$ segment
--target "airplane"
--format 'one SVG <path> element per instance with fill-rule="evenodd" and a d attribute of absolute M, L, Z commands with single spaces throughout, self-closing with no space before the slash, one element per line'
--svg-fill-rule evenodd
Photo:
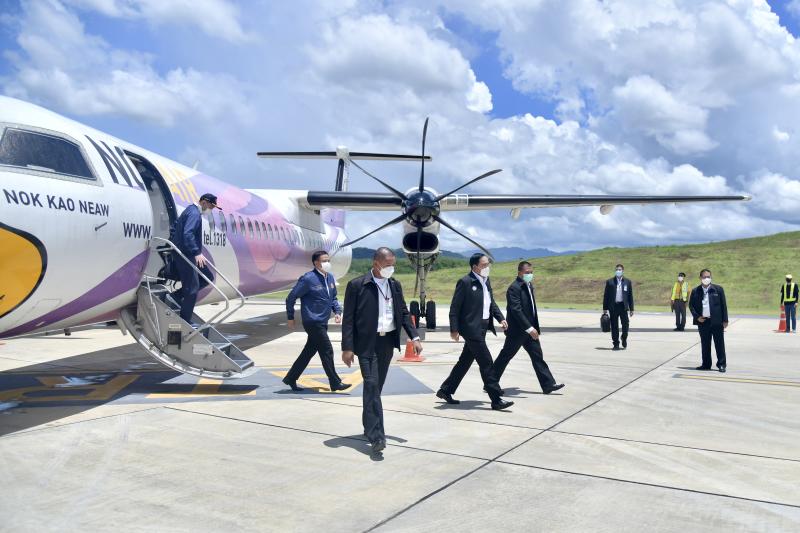
<path fill-rule="evenodd" d="M 404 223 L 403 248 L 417 268 L 422 308 L 430 311 L 432 302 L 425 302 L 424 277 L 438 256 L 440 225 L 453 230 L 483 250 L 482 246 L 442 219 L 441 212 L 480 209 L 511 209 L 515 219 L 523 208 L 597 205 L 606 213 L 615 204 L 634 204 L 749 200 L 748 196 L 516 196 L 455 194 L 466 186 L 500 171 L 490 171 L 445 194 L 439 194 L 424 182 L 426 121 L 421 155 L 353 153 L 342 147 L 335 152 L 308 153 L 284 152 L 285 157 L 331 157 L 339 161 L 334 191 L 241 188 L 33 104 L 0 95 L 0 293 L 0 339 L 116 320 L 123 333 L 130 333 L 155 360 L 175 371 L 215 379 L 243 378 L 257 371 L 252 361 L 214 327 L 243 305 L 246 297 L 288 288 L 309 268 L 313 251 L 329 250 L 335 277 L 346 275 L 352 261 L 352 244 L 392 224 Z M 170 293 L 171 284 L 160 275 L 167 256 L 188 262 L 169 240 L 170 227 L 182 211 L 206 192 L 217 195 L 221 209 L 203 218 L 203 253 L 212 263 L 215 277 L 199 295 L 198 304 L 223 303 L 221 309 L 210 319 L 195 318 L 198 329 L 180 319 Z M 366 171 L 355 160 L 421 161 L 420 186 L 402 193 Z M 345 231 L 346 210 L 400 210 L 393 220 L 357 239 L 348 240 Z M 347 169 L 352 163 L 392 192 L 348 192 Z M 428 312 L 427 327 L 436 325 Z"/>

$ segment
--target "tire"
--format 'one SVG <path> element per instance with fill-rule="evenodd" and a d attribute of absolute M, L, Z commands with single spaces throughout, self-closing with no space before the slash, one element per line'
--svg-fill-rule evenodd
<path fill-rule="evenodd" d="M 425 316 L 426 318 L 426 329 L 431 330 L 436 329 L 436 305 L 434 301 L 428 301 L 426 304 Z"/>
<path fill-rule="evenodd" d="M 421 315 L 420 306 L 418 301 L 412 301 L 410 305 L 410 313 L 414 318 L 415 326 L 419 326 Z"/>

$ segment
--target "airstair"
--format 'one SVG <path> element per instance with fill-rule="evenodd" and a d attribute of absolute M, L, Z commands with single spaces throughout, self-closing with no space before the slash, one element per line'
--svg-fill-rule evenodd
<path fill-rule="evenodd" d="M 192 266 L 214 291 L 221 295 L 225 306 L 207 321 L 193 313 L 191 325 L 180 317 L 180 307 L 161 278 L 147 273 L 137 291 L 137 304 L 123 310 L 121 316 L 124 326 L 147 352 L 159 362 L 179 372 L 214 379 L 230 379 L 246 377 L 256 371 L 253 361 L 214 327 L 241 308 L 245 303 L 244 295 L 213 264 L 207 263 L 215 273 L 217 281 L 221 280 L 228 284 L 238 295 L 239 303 L 232 307 L 230 300 L 222 290 L 212 281 L 168 239 L 153 236 L 151 244 L 157 244 L 156 251 L 161 254 L 174 253 L 174 260 L 185 261 Z"/>

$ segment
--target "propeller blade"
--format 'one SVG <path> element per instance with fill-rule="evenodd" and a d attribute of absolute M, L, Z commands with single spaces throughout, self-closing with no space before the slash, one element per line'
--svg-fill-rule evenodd
<path fill-rule="evenodd" d="M 459 235 L 477 247 L 492 260 L 494 260 L 490 252 L 486 248 L 458 230 L 438 216 L 434 214 L 433 219 Z"/>
<path fill-rule="evenodd" d="M 478 181 L 487 177 L 493 175 L 502 171 L 502 169 L 497 169 L 487 172 L 452 190 L 444 194 L 439 195 L 434 201 L 439 201 L 446 197 L 467 186 Z"/>
<path fill-rule="evenodd" d="M 426 117 L 423 130 L 422 145 L 422 151 L 421 170 L 419 188 L 419 192 L 422 192 L 424 189 L 424 171 L 425 157 L 424 159 L 425 151 L 425 147 L 427 131 L 429 117 Z"/>
<path fill-rule="evenodd" d="M 350 163 L 359 169 L 364 173 L 370 177 L 377 181 L 386 188 L 391 191 L 401 199 L 406 200 L 405 194 L 399 191 L 375 176 L 366 170 L 356 162 L 350 159 Z M 424 158 L 423 160 L 423 166 L 424 164 Z"/>
<path fill-rule="evenodd" d="M 369 236 L 377 232 L 390 226 L 400 222 L 406 218 L 406 214 L 402 214 L 397 217 L 393 219 L 385 224 L 356 239 L 348 241 L 341 246 L 343 247 L 350 246 L 355 243 L 360 241 Z"/>

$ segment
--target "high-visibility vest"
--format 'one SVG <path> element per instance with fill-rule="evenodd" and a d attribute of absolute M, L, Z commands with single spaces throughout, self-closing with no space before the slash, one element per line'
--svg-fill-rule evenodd
<path fill-rule="evenodd" d="M 673 287 L 671 300 L 675 300 L 688 301 L 688 282 L 684 281 L 685 282 L 676 282 Z M 680 290 L 680 298 L 678 295 Z"/>
<path fill-rule="evenodd" d="M 789 284 L 784 284 L 783 289 L 783 297 L 784 303 L 792 303 L 796 302 L 796 298 L 794 297 L 794 293 L 795 283 L 793 282 Z M 786 292 L 788 288 L 788 293 Z"/>

